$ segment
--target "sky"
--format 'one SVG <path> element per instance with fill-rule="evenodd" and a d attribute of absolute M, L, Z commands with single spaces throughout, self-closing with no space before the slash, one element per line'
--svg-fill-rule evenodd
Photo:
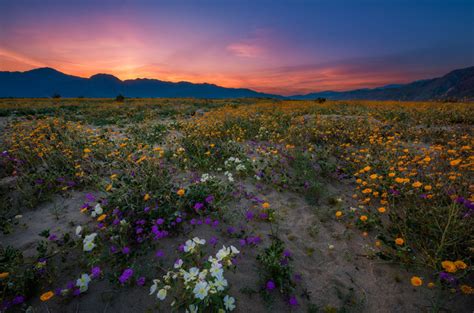
<path fill-rule="evenodd" d="M 109 73 L 121 79 L 152 78 L 169 81 L 207 82 L 227 87 L 242 87 L 264 92 L 288 95 L 327 90 L 344 90 L 374 87 L 440 76 L 452 70 L 474 65 L 474 0 L 400 0 L 266 1 L 200 0 L 150 1 L 30 0 L 0 0 L 0 71 L 23 71 L 40 67 L 51 67 L 68 74 L 89 77 L 97 73 Z"/>

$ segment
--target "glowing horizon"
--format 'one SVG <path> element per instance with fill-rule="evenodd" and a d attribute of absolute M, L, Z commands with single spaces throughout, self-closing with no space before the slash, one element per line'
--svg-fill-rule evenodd
<path fill-rule="evenodd" d="M 23 71 L 41 67 L 50 67 L 70 75 L 86 77 L 99 73 L 107 73 L 122 79 L 151 78 L 175 82 L 211 83 L 225 87 L 248 88 L 258 91 L 285 95 L 306 93 L 325 90 L 344 90 L 374 87 L 440 76 L 454 69 L 474 65 L 474 34 L 472 5 L 467 1 L 454 1 L 448 5 L 440 1 L 414 4 L 406 1 L 387 1 L 384 5 L 370 0 L 341 7 L 342 2 L 271 2 L 247 3 L 203 1 L 200 5 L 193 2 L 184 2 L 106 1 L 98 3 L 87 1 L 65 3 L 58 1 L 5 1 L 0 4 L 0 71 Z"/>

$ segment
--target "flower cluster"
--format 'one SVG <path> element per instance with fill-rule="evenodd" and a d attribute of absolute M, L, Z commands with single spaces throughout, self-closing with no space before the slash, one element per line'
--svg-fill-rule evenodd
<path fill-rule="evenodd" d="M 156 297 L 161 301 L 165 300 L 171 291 L 180 301 L 172 301 L 171 306 L 175 309 L 184 308 L 188 312 L 197 312 L 206 308 L 221 309 L 229 312 L 235 308 L 235 299 L 227 294 L 229 284 L 224 275 L 224 269 L 232 266 L 234 258 L 239 254 L 239 250 L 232 246 L 228 247 L 224 246 L 213 256 L 210 256 L 206 259 L 199 258 L 200 252 L 198 247 L 205 245 L 205 240 L 197 237 L 187 240 L 182 249 L 187 254 L 175 262 L 173 270 L 168 271 L 161 279 L 163 280 L 155 279 L 150 289 L 150 296 L 156 292 Z"/>

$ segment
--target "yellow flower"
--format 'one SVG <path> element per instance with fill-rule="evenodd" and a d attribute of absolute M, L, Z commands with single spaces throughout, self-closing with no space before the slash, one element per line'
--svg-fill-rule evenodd
<path fill-rule="evenodd" d="M 362 215 L 361 217 L 360 215 L 360 220 L 363 222 L 367 221 L 368 217 L 366 215 Z"/>
<path fill-rule="evenodd" d="M 0 274 L 0 279 L 3 279 L 8 278 L 9 274 L 9 272 L 3 272 L 1 273 Z"/>
<path fill-rule="evenodd" d="M 377 240 L 375 243 L 376 248 L 377 247 L 380 247 L 381 245 L 381 241 Z"/>
<path fill-rule="evenodd" d="M 147 201 L 151 198 L 149 194 L 148 193 L 146 194 L 145 195 L 143 199 L 145 201 Z"/>
<path fill-rule="evenodd" d="M 394 177 L 396 174 L 392 172 L 387 175 L 390 177 Z"/>
<path fill-rule="evenodd" d="M 103 221 L 106 217 L 108 215 L 105 214 L 100 215 L 97 219 L 98 223 L 99 222 Z"/>
<path fill-rule="evenodd" d="M 421 278 L 417 276 L 413 276 L 410 281 L 413 286 L 418 287 L 422 285 L 423 283 L 422 279 Z"/>
<path fill-rule="evenodd" d="M 447 261 L 443 261 L 441 264 L 444 270 L 450 273 L 455 273 L 457 270 L 457 268 L 454 262 L 446 260 Z"/>
<path fill-rule="evenodd" d="M 470 287 L 472 286 L 466 285 L 465 284 L 460 286 L 460 289 L 463 294 L 474 294 L 474 288 Z"/>
<path fill-rule="evenodd" d="M 418 181 L 415 182 L 411 185 L 415 188 L 418 188 L 422 186 L 422 183 Z"/>
<path fill-rule="evenodd" d="M 177 193 L 178 196 L 183 196 L 185 194 L 185 190 L 181 188 L 181 189 L 178 190 Z"/>
<path fill-rule="evenodd" d="M 384 207 L 379 207 L 378 210 L 379 213 L 385 213 L 386 212 L 386 208 Z"/>
<path fill-rule="evenodd" d="M 427 284 L 428 288 L 434 288 L 435 286 L 436 285 L 432 282 L 430 282 Z"/>
<path fill-rule="evenodd" d="M 112 184 L 108 184 L 110 185 L 107 185 L 105 190 L 107 191 L 105 192 L 109 192 L 112 188 Z"/>
<path fill-rule="evenodd" d="M 40 300 L 44 302 L 50 300 L 54 295 L 55 294 L 51 291 L 49 291 L 44 293 L 40 296 Z"/>
<path fill-rule="evenodd" d="M 461 260 L 458 260 L 454 262 L 455 265 L 457 269 L 461 269 L 463 270 L 467 268 L 467 264 Z"/>
<path fill-rule="evenodd" d="M 86 148 L 82 151 L 85 153 L 91 153 L 91 150 L 88 148 Z"/>
<path fill-rule="evenodd" d="M 460 164 L 461 163 L 461 159 L 457 159 L 450 161 L 450 165 L 452 166 L 456 166 Z"/>
<path fill-rule="evenodd" d="M 424 188 L 427 192 L 428 191 L 432 190 L 432 186 L 430 185 L 425 185 Z"/>
<path fill-rule="evenodd" d="M 262 208 L 267 209 L 271 206 L 270 205 L 268 202 L 266 202 L 262 204 Z"/>
<path fill-rule="evenodd" d="M 368 177 L 371 177 L 369 178 L 373 180 L 377 179 L 378 175 L 377 174 L 373 174 Z"/>
<path fill-rule="evenodd" d="M 396 238 L 395 241 L 396 245 L 399 245 L 400 246 L 404 244 L 404 239 L 399 237 L 400 238 Z"/>
<path fill-rule="evenodd" d="M 343 214 L 342 211 L 337 211 L 335 214 L 336 217 L 338 218 L 342 217 Z"/>

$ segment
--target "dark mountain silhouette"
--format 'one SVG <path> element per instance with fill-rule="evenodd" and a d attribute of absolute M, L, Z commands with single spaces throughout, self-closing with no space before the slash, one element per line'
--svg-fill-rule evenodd
<path fill-rule="evenodd" d="M 85 78 L 65 74 L 51 68 L 40 68 L 24 72 L 0 72 L 0 97 L 50 97 L 56 94 L 65 97 L 113 98 L 120 94 L 129 97 L 165 97 L 169 98 L 178 97 L 211 98 L 242 98 L 246 97 L 259 98 L 264 97 L 298 99 L 303 100 L 321 98 L 340 100 L 356 99 L 413 101 L 418 100 L 474 100 L 474 66 L 453 71 L 441 77 L 437 78 L 416 81 L 408 84 L 393 84 L 371 89 L 360 89 L 340 92 L 334 91 L 326 91 L 286 97 L 258 92 L 249 89 L 239 88 L 227 88 L 208 83 L 198 84 L 186 82 L 170 82 L 153 79 L 136 79 L 123 81 L 112 75 L 106 74 L 98 74 Z"/>
<path fill-rule="evenodd" d="M 197 84 L 186 82 L 173 83 L 154 79 L 136 79 L 123 81 L 112 75 L 106 74 L 97 74 L 87 78 L 83 78 L 65 74 L 51 68 L 39 68 L 30 71 L 22 72 L 0 72 L 0 97 L 50 97 L 57 94 L 63 97 L 78 97 L 111 98 L 121 94 L 127 97 L 163 97 L 170 98 L 175 97 L 220 98 L 267 97 L 281 98 L 281 96 L 266 94 L 243 88 L 227 88 L 205 83 Z"/>
<path fill-rule="evenodd" d="M 474 100 L 474 66 L 466 68 L 455 70 L 441 77 L 437 78 L 416 81 L 408 84 L 397 84 L 389 85 L 372 89 L 361 89 L 341 92 L 333 91 L 326 91 L 294 96 L 290 98 L 297 99 L 309 99 L 324 98 L 336 100 L 361 99 L 374 100 L 399 100 L 403 101 L 430 100 Z"/>

